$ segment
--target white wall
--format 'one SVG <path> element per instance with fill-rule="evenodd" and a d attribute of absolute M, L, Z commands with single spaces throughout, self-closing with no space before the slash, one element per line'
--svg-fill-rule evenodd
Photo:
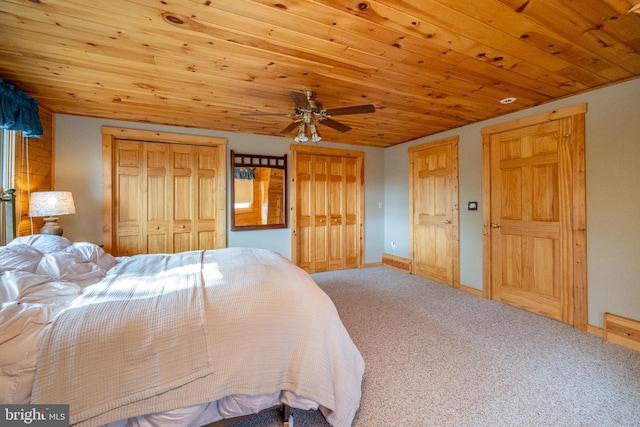
<path fill-rule="evenodd" d="M 227 138 L 227 163 L 229 158 L 228 151 L 233 150 L 240 153 L 275 155 L 289 154 L 291 143 L 295 144 L 291 138 L 269 137 L 244 134 L 155 125 L 64 115 L 55 115 L 55 189 L 72 191 L 77 211 L 76 215 L 59 218 L 66 237 L 74 241 L 87 241 L 102 244 L 102 188 L 101 177 L 102 169 L 101 126 L 109 126 L 211 136 Z M 378 206 L 384 201 L 384 150 L 377 148 L 352 146 L 341 144 L 328 144 L 322 141 L 318 146 L 365 151 L 365 200 L 364 263 L 375 263 L 381 261 L 383 242 L 384 209 Z M 228 217 L 227 246 L 251 246 L 273 249 L 287 258 L 291 258 L 291 228 L 283 229 L 231 232 L 230 212 Z M 230 175 L 227 174 L 227 184 L 230 189 Z M 231 201 L 228 194 L 227 207 Z"/>
<path fill-rule="evenodd" d="M 459 134 L 460 216 L 460 262 L 461 284 L 482 290 L 482 210 L 467 212 L 467 202 L 473 200 L 481 201 L 481 143 L 481 128 L 560 108 L 587 102 L 586 127 L 587 228 L 589 307 L 589 324 L 602 327 L 604 311 L 640 320 L 640 78 L 587 93 L 406 143 L 385 150 L 385 221 L 384 252 L 409 257 L 409 234 L 408 147 Z M 395 241 L 395 251 L 391 246 L 391 241 Z"/>

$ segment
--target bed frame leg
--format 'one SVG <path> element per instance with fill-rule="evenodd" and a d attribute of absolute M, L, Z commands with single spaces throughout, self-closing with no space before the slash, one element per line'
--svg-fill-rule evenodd
<path fill-rule="evenodd" d="M 284 427 L 293 427 L 293 419 L 290 406 L 286 404 L 283 404 L 282 406 L 283 426 Z"/>

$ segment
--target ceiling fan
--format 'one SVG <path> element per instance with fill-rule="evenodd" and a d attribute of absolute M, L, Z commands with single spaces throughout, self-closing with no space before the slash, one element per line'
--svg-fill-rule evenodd
<path fill-rule="evenodd" d="M 316 93 L 310 90 L 300 91 L 289 91 L 288 93 L 294 102 L 295 106 L 293 113 L 280 114 L 274 113 L 245 113 L 240 115 L 247 116 L 258 116 L 273 115 L 294 118 L 293 122 L 281 131 L 282 135 L 288 133 L 296 128 L 298 129 L 296 137 L 294 138 L 296 142 L 304 142 L 310 139 L 315 143 L 322 140 L 317 125 L 322 124 L 332 128 L 341 132 L 347 132 L 352 128 L 331 118 L 331 116 L 354 114 L 369 113 L 375 112 L 375 108 L 372 104 L 344 107 L 329 109 L 324 109 L 321 103 L 316 100 Z"/>

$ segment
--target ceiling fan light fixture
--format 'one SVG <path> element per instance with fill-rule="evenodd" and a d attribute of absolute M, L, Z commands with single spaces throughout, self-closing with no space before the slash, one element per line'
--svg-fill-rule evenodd
<path fill-rule="evenodd" d="M 311 141 L 314 143 L 316 143 L 320 141 L 322 139 L 316 125 L 313 122 L 310 126 L 311 137 Z"/>
<path fill-rule="evenodd" d="M 306 127 L 304 122 L 299 125 L 298 129 L 298 133 L 296 137 L 293 139 L 297 142 L 304 142 L 308 141 L 308 138 L 306 134 Z"/>
<path fill-rule="evenodd" d="M 272 115 L 288 117 L 296 117 L 287 127 L 280 131 L 281 134 L 286 134 L 293 131 L 297 128 L 297 132 L 294 140 L 299 143 L 311 140 L 314 143 L 319 142 L 322 138 L 318 130 L 318 124 L 321 122 L 325 126 L 341 132 L 351 131 L 351 127 L 333 119 L 331 116 L 372 113 L 376 110 L 373 104 L 358 105 L 328 109 L 324 109 L 319 101 L 317 101 L 315 92 L 308 90 L 302 92 L 294 91 L 288 92 L 295 105 L 293 113 L 282 114 L 272 113 L 262 113 L 258 112 L 241 114 L 247 116 L 267 116 Z"/>

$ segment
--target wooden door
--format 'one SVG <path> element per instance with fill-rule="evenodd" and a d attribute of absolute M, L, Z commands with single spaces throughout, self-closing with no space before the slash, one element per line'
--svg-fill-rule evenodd
<path fill-rule="evenodd" d="M 220 166 L 225 163 L 224 151 L 218 148 L 194 146 L 192 147 L 194 154 L 194 183 L 193 201 L 194 211 L 191 222 L 192 226 L 193 249 L 209 249 L 223 247 L 227 244 L 221 246 L 222 238 L 226 233 L 226 223 L 220 221 L 220 215 L 226 216 L 226 193 L 219 190 L 226 185 L 225 169 Z"/>
<path fill-rule="evenodd" d="M 143 241 L 143 207 L 140 189 L 144 180 L 143 172 L 144 168 L 144 155 L 142 143 L 136 141 L 122 141 L 114 147 L 113 158 L 113 188 L 115 201 L 113 205 L 113 246 L 118 248 L 114 255 L 130 255 L 146 252 L 146 241 Z M 107 242 L 111 247 L 111 239 Z"/>
<path fill-rule="evenodd" d="M 357 159 L 348 157 L 329 157 L 329 192 L 327 197 L 329 214 L 328 220 L 329 236 L 328 252 L 329 256 L 329 270 L 335 270 L 358 267 L 358 198 L 359 188 Z"/>
<path fill-rule="evenodd" d="M 492 258 L 492 281 L 494 288 L 494 298 L 558 320 L 563 320 L 563 306 L 572 304 L 570 289 L 564 289 L 571 264 L 570 216 L 571 212 L 570 189 L 565 186 L 568 166 L 568 139 L 563 136 L 569 132 L 567 118 L 494 135 L 491 139 L 492 187 L 491 198 Z"/>
<path fill-rule="evenodd" d="M 356 268 L 360 266 L 361 254 L 361 229 L 362 225 L 361 221 L 363 197 L 361 160 L 351 157 L 342 157 L 342 171 L 341 175 L 343 192 L 342 208 L 340 212 L 340 219 L 342 226 L 342 237 L 343 263 L 342 268 Z"/>
<path fill-rule="evenodd" d="M 328 202 L 328 224 L 329 244 L 328 246 L 329 270 L 339 270 L 345 268 L 345 244 L 346 246 L 344 221 L 345 213 L 344 211 L 346 202 L 345 169 L 344 158 L 338 157 L 327 158 L 329 166 L 329 188 L 327 200 Z"/>
<path fill-rule="evenodd" d="M 293 233 L 296 237 L 294 241 L 297 257 L 296 264 L 308 272 L 329 271 L 329 234 L 327 209 L 328 205 L 327 199 L 329 192 L 328 178 L 329 157 L 323 156 L 316 156 L 302 153 L 294 157 L 294 165 L 296 169 L 294 173 L 295 185 L 291 187 L 295 193 L 297 203 L 293 205 L 295 209 L 295 229 Z"/>
<path fill-rule="evenodd" d="M 165 197 L 168 201 L 170 208 L 170 215 L 171 223 L 168 232 L 170 245 L 166 252 L 182 252 L 195 249 L 193 227 L 196 209 L 194 193 L 195 170 L 197 161 L 195 147 L 187 145 L 167 144 L 161 144 L 170 147 L 171 157 L 171 164 L 170 173 L 171 185 Z"/>
<path fill-rule="evenodd" d="M 363 220 L 363 188 L 362 173 L 363 153 L 295 146 L 293 152 L 292 195 L 292 261 L 308 272 L 317 272 L 360 267 L 362 256 L 362 246 L 361 231 Z"/>
<path fill-rule="evenodd" d="M 411 238 L 413 273 L 459 288 L 459 247 L 458 218 L 458 139 L 456 137 L 410 148 Z"/>
<path fill-rule="evenodd" d="M 171 207 L 173 203 L 171 190 L 170 165 L 170 153 L 169 144 L 144 142 L 138 142 L 142 148 L 143 157 L 141 174 L 143 183 L 140 193 L 135 192 L 133 197 L 143 196 L 139 199 L 142 222 L 141 234 L 142 238 L 142 253 L 165 253 L 173 251 L 169 235 L 169 230 L 171 226 Z M 135 203 L 132 199 L 131 203 Z"/>
<path fill-rule="evenodd" d="M 489 275 L 492 298 L 573 325 L 575 313 L 582 318 L 578 323 L 586 322 L 586 310 L 582 313 L 575 308 L 585 302 L 586 295 L 578 291 L 579 304 L 574 303 L 575 284 L 584 273 L 577 266 L 585 261 L 578 248 L 584 244 L 582 219 L 584 215 L 584 183 L 580 176 L 584 174 L 583 151 L 583 138 L 572 117 L 561 117 L 523 126 L 521 122 L 515 129 L 486 134 L 486 154 L 489 158 L 488 223 L 485 228 L 488 238 L 488 250 L 490 254 Z"/>
<path fill-rule="evenodd" d="M 311 198 L 311 215 L 310 227 L 311 233 L 310 258 L 312 271 L 317 272 L 326 271 L 330 270 L 329 257 L 330 257 L 329 230 L 329 216 L 328 214 L 330 193 L 329 176 L 329 170 L 330 158 L 325 156 L 310 156 L 311 168 L 312 173 L 311 178 L 312 187 Z"/>
<path fill-rule="evenodd" d="M 226 181 L 225 140 L 217 138 L 103 127 L 103 239 L 105 250 L 117 256 L 145 253 L 170 253 L 201 249 L 212 249 L 226 246 Z"/>

